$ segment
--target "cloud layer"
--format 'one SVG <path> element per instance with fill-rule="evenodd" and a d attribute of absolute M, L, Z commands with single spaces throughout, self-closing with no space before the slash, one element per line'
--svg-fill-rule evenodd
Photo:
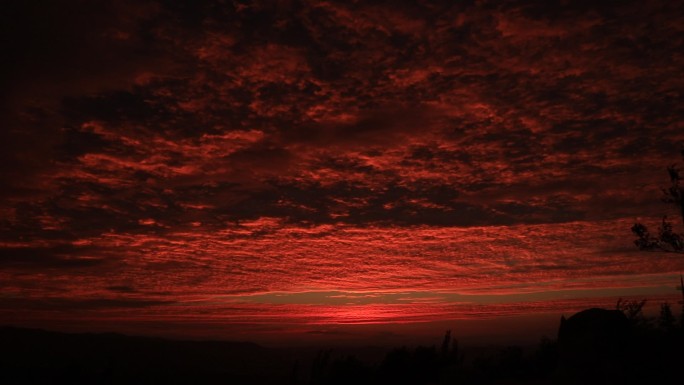
<path fill-rule="evenodd" d="M 568 295 L 576 299 L 664 291 L 684 264 L 676 255 L 645 255 L 632 250 L 629 227 L 636 217 L 654 222 L 675 210 L 659 202 L 659 188 L 668 182 L 663 168 L 676 160 L 684 138 L 682 93 L 684 7 L 674 2 L 600 2 L 486 1 L 318 2 L 311 1 L 237 2 L 160 0 L 93 5 L 83 1 L 59 1 L 50 9 L 21 4 L 9 6 L 3 17 L 3 34 L 12 38 L 6 52 L 12 58 L 2 102 L 0 233 L 0 305 L 4 319 L 25 322 L 46 319 L 55 312 L 89 311 L 80 319 L 111 320 L 118 309 L 162 322 L 161 314 L 189 308 L 206 318 L 254 325 L 289 313 L 308 322 L 398 322 L 438 320 L 470 313 L 463 303 L 488 304 L 489 314 L 503 313 L 512 294 L 526 312 L 558 310 Z"/>

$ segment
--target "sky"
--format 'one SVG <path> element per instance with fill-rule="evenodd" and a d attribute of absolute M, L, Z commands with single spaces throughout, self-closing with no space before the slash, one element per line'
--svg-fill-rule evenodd
<path fill-rule="evenodd" d="M 683 228 L 675 207 L 662 202 L 660 189 L 669 183 L 665 167 L 679 161 L 684 135 L 684 46 L 684 3 L 669 1 L 228 1 L 132 0 L 110 1 L 5 1 L 0 12 L 4 65 L 0 106 L 0 324 L 74 331 L 112 331 L 180 337 L 236 339 L 273 343 L 400 341 L 419 336 L 439 336 L 450 327 L 455 337 L 475 340 L 500 335 L 555 333 L 559 316 L 593 306 L 613 307 L 619 297 L 675 303 L 680 295 L 675 289 L 684 261 L 682 254 L 638 251 L 629 227 L 640 220 L 655 230 L 663 215 L 671 216 L 678 232 Z"/>

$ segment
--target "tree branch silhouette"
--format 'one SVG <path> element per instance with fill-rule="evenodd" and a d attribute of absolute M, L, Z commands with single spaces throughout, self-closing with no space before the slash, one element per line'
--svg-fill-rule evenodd
<path fill-rule="evenodd" d="M 641 250 L 660 251 L 684 253 L 684 235 L 677 233 L 673 230 L 673 223 L 668 220 L 667 216 L 663 216 L 662 222 L 659 228 L 657 235 L 652 235 L 646 226 L 638 222 L 633 225 L 631 230 L 638 238 L 633 242 Z M 663 193 L 663 201 L 677 206 L 679 210 L 682 222 L 684 225 L 684 182 L 676 163 L 673 163 L 667 167 L 671 185 L 667 188 L 661 189 Z M 682 157 L 684 160 L 684 148 L 681 152 Z"/>

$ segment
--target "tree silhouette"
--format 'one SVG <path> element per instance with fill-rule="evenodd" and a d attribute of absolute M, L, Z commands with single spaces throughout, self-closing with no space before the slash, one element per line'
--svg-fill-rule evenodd
<path fill-rule="evenodd" d="M 616 309 L 624 313 L 624 314 L 632 325 L 643 325 L 647 323 L 647 320 L 643 312 L 643 308 L 647 302 L 646 298 L 640 301 L 634 300 L 624 300 L 621 298 L 619 298 L 616 305 Z"/>
<path fill-rule="evenodd" d="M 660 314 L 658 318 L 658 326 L 662 331 L 667 332 L 671 332 L 675 327 L 676 322 L 676 318 L 672 312 L 670 304 L 666 302 L 661 304 Z"/>
<path fill-rule="evenodd" d="M 642 250 L 654 250 L 684 253 L 684 235 L 674 232 L 672 222 L 668 221 L 667 216 L 663 216 L 661 224 L 658 230 L 657 236 L 651 234 L 646 226 L 641 223 L 635 223 L 630 230 L 638 237 L 634 242 L 637 247 Z M 684 225 L 684 179 L 681 175 L 676 163 L 667 166 L 671 185 L 667 188 L 662 189 L 664 202 L 673 204 L 677 206 L 681 217 L 682 222 Z M 684 148 L 681 153 L 684 160 Z"/>

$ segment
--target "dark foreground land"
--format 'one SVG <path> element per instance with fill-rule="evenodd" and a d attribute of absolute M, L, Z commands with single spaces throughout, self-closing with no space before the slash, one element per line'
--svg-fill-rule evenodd
<path fill-rule="evenodd" d="M 484 349 L 461 349 L 448 331 L 441 346 L 400 347 L 377 354 L 377 359 L 369 359 L 361 352 L 318 349 L 269 349 L 250 343 L 207 341 L 181 341 L 113 334 L 69 334 L 11 327 L 0 327 L 0 384 L 308 384 L 312 385 L 337 384 L 650 384 L 681 383 L 684 364 L 684 341 L 681 324 L 673 317 L 650 320 L 617 310 L 589 309 L 561 321 L 557 339 L 543 339 L 537 347 L 523 348 L 514 346 Z"/>

